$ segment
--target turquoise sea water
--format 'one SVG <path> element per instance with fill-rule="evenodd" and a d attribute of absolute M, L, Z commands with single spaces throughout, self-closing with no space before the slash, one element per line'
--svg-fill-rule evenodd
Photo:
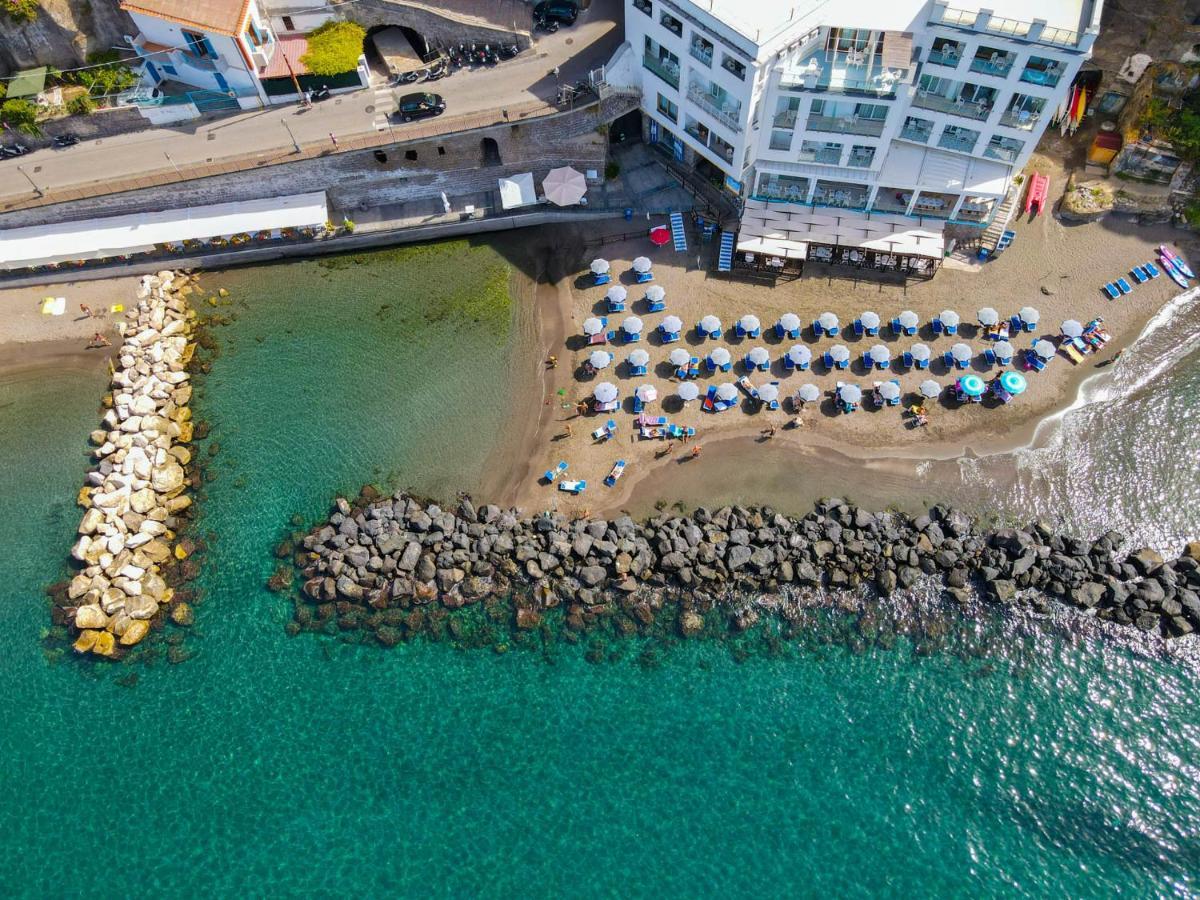
<path fill-rule="evenodd" d="M 1078 623 L 962 618 L 939 650 L 917 652 L 905 637 L 886 650 L 828 624 L 778 658 L 758 653 L 740 664 L 722 644 L 678 645 L 645 668 L 631 645 L 613 663 L 589 664 L 578 649 L 502 655 L 419 643 L 387 652 L 283 633 L 290 608 L 262 586 L 274 567 L 270 550 L 292 513 L 320 516 L 333 493 L 390 476 L 433 493 L 476 484 L 488 469 L 489 438 L 502 428 L 518 322 L 510 309 L 473 304 L 505 269 L 503 258 L 480 246 L 468 254 L 384 255 L 334 268 L 302 262 L 207 279 L 231 287 L 237 321 L 217 331 L 222 351 L 196 405 L 219 444 L 200 528 L 216 532 L 188 663 L 142 667 L 135 686 L 116 683 L 130 669 L 46 659 L 38 639 L 47 622 L 40 587 L 57 577 L 79 514 L 73 505 L 103 379 L 94 372 L 0 383 L 0 552 L 6 574 L 0 613 L 0 827 L 4 892 L 19 895 L 367 894 L 540 896 L 843 895 L 1179 895 L 1200 892 L 1200 720 L 1196 666 L 1078 627 Z M 924 610 L 931 623 L 948 621 L 931 599 Z"/>

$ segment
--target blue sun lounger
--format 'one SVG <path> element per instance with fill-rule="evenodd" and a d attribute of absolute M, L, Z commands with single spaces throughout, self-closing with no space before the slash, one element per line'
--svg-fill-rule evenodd
<path fill-rule="evenodd" d="M 643 365 L 639 366 L 628 362 L 629 376 L 645 376 L 648 372 L 648 367 Z"/>
<path fill-rule="evenodd" d="M 1142 265 L 1143 270 L 1148 274 L 1151 279 L 1157 279 L 1162 274 L 1154 262 L 1148 262 Z"/>
<path fill-rule="evenodd" d="M 715 372 L 719 370 L 725 372 L 731 371 L 732 365 L 732 358 L 729 362 L 722 364 L 715 363 L 711 356 L 706 357 L 705 362 L 709 372 Z"/>
<path fill-rule="evenodd" d="M 943 362 L 947 369 L 953 369 L 955 363 L 953 355 L 951 351 L 945 351 L 943 354 Z"/>
<path fill-rule="evenodd" d="M 1025 365 L 1027 369 L 1039 372 L 1044 370 L 1046 363 L 1037 356 L 1032 349 L 1025 349 L 1024 354 Z"/>
<path fill-rule="evenodd" d="M 1104 291 L 1110 300 L 1118 299 L 1120 295 L 1120 291 L 1114 283 L 1106 283 L 1103 288 Z"/>
<path fill-rule="evenodd" d="M 639 284 L 647 283 L 653 280 L 653 275 L 650 271 L 642 273 L 636 273 L 635 282 Z"/>
<path fill-rule="evenodd" d="M 852 324 L 854 333 L 858 336 L 864 335 L 865 329 L 861 320 L 862 319 L 855 319 Z"/>
<path fill-rule="evenodd" d="M 997 358 L 993 349 L 989 348 L 984 351 L 983 355 L 986 363 L 990 366 L 996 364 Z"/>
<path fill-rule="evenodd" d="M 559 482 L 558 490 L 578 495 L 585 491 L 587 486 L 586 480 L 575 480 L 573 481 L 565 481 Z"/>
<path fill-rule="evenodd" d="M 819 337 L 824 334 L 824 330 L 819 321 L 815 320 L 812 323 L 812 330 L 815 336 Z"/>
<path fill-rule="evenodd" d="M 663 343 L 670 343 L 678 341 L 680 338 L 680 332 L 669 332 L 660 324 L 657 328 Z"/>
<path fill-rule="evenodd" d="M 1132 288 L 1124 277 L 1116 279 L 1116 284 L 1122 294 L 1131 294 Z"/>
<path fill-rule="evenodd" d="M 567 461 L 560 461 L 556 467 L 545 472 L 544 475 L 545 480 L 549 483 L 553 482 L 561 475 L 566 472 L 569 467 Z"/>
<path fill-rule="evenodd" d="M 665 310 L 666 306 L 665 300 L 661 300 L 656 302 L 646 299 L 647 310 L 650 312 L 660 312 Z"/>
<path fill-rule="evenodd" d="M 863 366 L 866 371 L 871 371 L 874 366 L 874 361 L 868 351 L 863 351 L 861 355 L 861 361 Z"/>
<path fill-rule="evenodd" d="M 1131 268 L 1131 273 L 1138 284 L 1143 284 L 1149 280 L 1149 276 L 1143 269 L 1141 266 L 1135 266 Z"/>
<path fill-rule="evenodd" d="M 622 475 L 626 465 L 625 460 L 621 459 L 616 462 L 609 475 L 605 477 L 604 484 L 609 487 L 614 487 L 618 480 Z"/>
<path fill-rule="evenodd" d="M 924 370 L 929 368 L 930 362 L 929 358 L 919 360 L 915 360 L 915 365 L 918 370 Z"/>
<path fill-rule="evenodd" d="M 740 338 L 758 338 L 761 333 L 761 328 L 750 330 L 744 329 L 739 320 L 739 322 L 735 324 L 735 335 Z"/>
<path fill-rule="evenodd" d="M 594 286 L 600 286 L 611 283 L 611 274 L 607 272 L 603 274 L 594 274 Z"/>
<path fill-rule="evenodd" d="M 645 407 L 645 403 L 641 398 L 634 394 L 631 401 L 632 406 L 631 407 L 633 413 L 642 413 Z"/>
<path fill-rule="evenodd" d="M 931 322 L 931 328 L 934 334 L 940 334 L 944 331 L 945 327 L 940 319 L 936 317 Z"/>
<path fill-rule="evenodd" d="M 823 364 L 826 369 L 832 371 L 834 367 L 834 362 L 831 354 L 828 350 L 823 353 L 822 360 Z"/>
<path fill-rule="evenodd" d="M 914 368 L 914 360 L 911 352 L 905 351 L 902 355 L 902 363 L 905 368 L 910 369 Z"/>
<path fill-rule="evenodd" d="M 770 364 L 769 358 L 766 362 L 757 365 L 751 361 L 748 355 L 743 360 L 743 366 L 746 372 L 750 372 L 756 370 L 765 372 L 769 370 Z"/>
<path fill-rule="evenodd" d="M 613 313 L 625 311 L 626 309 L 626 304 L 622 301 L 616 301 L 611 298 L 606 298 L 608 311 Z"/>

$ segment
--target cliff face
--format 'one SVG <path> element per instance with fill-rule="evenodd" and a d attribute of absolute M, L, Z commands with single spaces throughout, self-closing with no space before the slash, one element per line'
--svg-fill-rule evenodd
<path fill-rule="evenodd" d="M 126 14 L 119 9 L 117 0 L 41 0 L 38 17 L 34 22 L 18 24 L 0 15 L 0 72 L 8 73 L 17 69 L 43 65 L 52 65 L 62 68 L 83 64 L 90 53 L 126 46 L 123 35 L 136 33 L 132 23 Z"/>

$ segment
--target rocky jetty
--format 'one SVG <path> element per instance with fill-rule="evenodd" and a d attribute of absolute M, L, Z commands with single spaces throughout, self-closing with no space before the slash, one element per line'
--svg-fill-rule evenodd
<path fill-rule="evenodd" d="M 734 631 L 752 627 L 761 610 L 779 608 L 779 597 L 805 591 L 850 591 L 867 585 L 881 597 L 933 582 L 965 604 L 975 592 L 1002 604 L 1027 605 L 1045 613 L 1054 598 L 1099 618 L 1171 638 L 1200 629 L 1200 542 L 1193 542 L 1179 558 L 1168 562 L 1150 548 L 1122 553 L 1123 537 L 1113 531 L 1091 541 L 1061 536 L 1042 526 L 984 531 L 966 514 L 939 505 L 918 518 L 866 511 L 837 499 L 825 501 L 803 518 L 789 518 L 768 508 L 697 509 L 690 515 L 664 514 L 640 524 L 631 518 L 572 520 L 550 513 L 530 517 L 491 505 L 478 507 L 466 496 L 450 509 L 400 493 L 385 498 L 366 487 L 355 502 L 340 497 L 327 521 L 276 550 L 280 559 L 291 556 L 301 575 L 292 632 L 371 630 L 380 644 L 391 645 L 443 622 L 451 611 L 481 603 L 494 621 L 501 601 L 509 624 L 518 632 L 540 627 L 549 610 L 558 608 L 568 631 L 579 632 L 617 616 L 636 632 L 667 621 L 682 638 L 699 634 L 713 611 L 724 613 Z M 284 564 L 270 581 L 274 590 L 291 587 L 293 574 Z"/>
<path fill-rule="evenodd" d="M 170 570 L 190 554 L 189 542 L 177 539 L 192 502 L 188 494 L 193 426 L 189 405 L 193 391 L 187 367 L 195 348 L 191 341 L 195 317 L 187 303 L 189 276 L 164 271 L 142 278 L 135 309 L 119 326 L 122 340 L 105 404 L 102 427 L 91 434 L 96 463 L 77 499 L 85 509 L 71 556 L 79 572 L 55 596 L 57 623 L 73 627 L 75 651 L 113 659 L 145 638 L 152 627 L 168 618 L 191 615 L 181 610 L 168 579 Z"/>

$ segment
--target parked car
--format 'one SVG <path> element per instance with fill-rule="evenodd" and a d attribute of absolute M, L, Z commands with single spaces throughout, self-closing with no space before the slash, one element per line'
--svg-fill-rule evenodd
<path fill-rule="evenodd" d="M 535 20 L 555 21 L 565 25 L 572 25 L 577 20 L 579 9 L 578 4 L 572 0 L 545 0 L 534 5 L 533 14 Z"/>
<path fill-rule="evenodd" d="M 441 95 L 427 92 L 421 92 L 403 95 L 399 100 L 398 116 L 406 122 L 416 119 L 440 115 L 446 108 L 445 100 Z"/>

